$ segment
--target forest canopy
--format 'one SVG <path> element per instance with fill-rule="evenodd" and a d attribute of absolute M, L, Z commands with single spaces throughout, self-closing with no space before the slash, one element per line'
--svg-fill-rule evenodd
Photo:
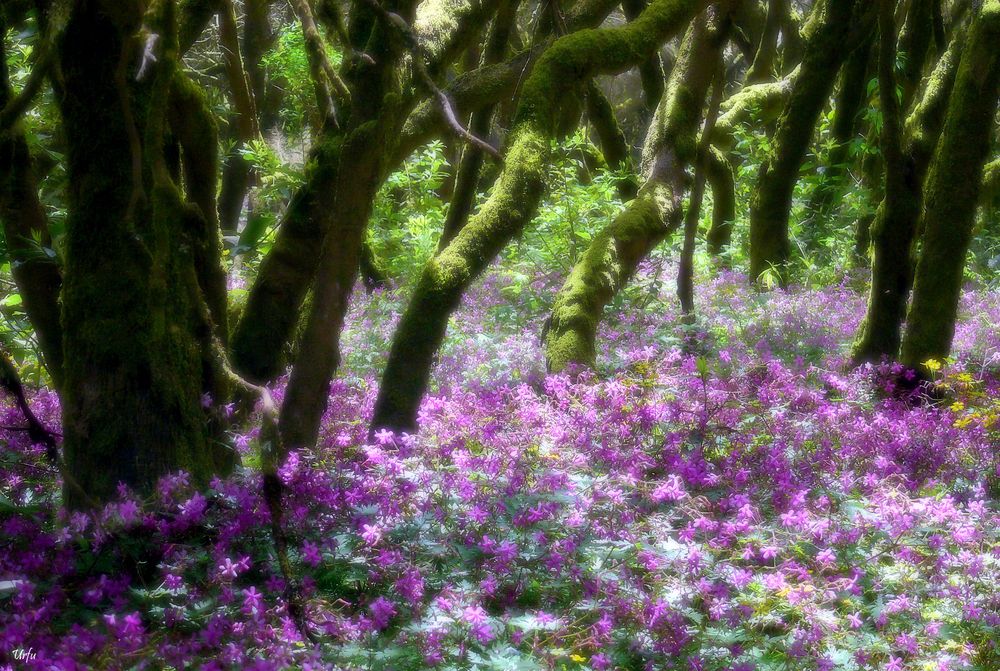
<path fill-rule="evenodd" d="M 417 669 L 994 670 L 1000 668 L 1000 291 L 1000 0 L 2 0 L 0 7 L 0 662 L 7 668 Z"/>

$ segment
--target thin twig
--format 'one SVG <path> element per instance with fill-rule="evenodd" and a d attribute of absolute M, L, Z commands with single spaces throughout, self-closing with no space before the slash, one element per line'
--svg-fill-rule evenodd
<path fill-rule="evenodd" d="M 375 11 L 377 15 L 389 29 L 399 34 L 406 49 L 410 52 L 414 69 L 419 79 L 431 92 L 440 107 L 442 115 L 449 128 L 456 136 L 491 156 L 498 162 L 502 161 L 499 151 L 487 142 L 477 137 L 462 125 L 458 119 L 452 103 L 445 92 L 438 86 L 428 71 L 426 64 L 426 57 L 412 29 L 402 17 L 385 9 L 377 0 L 365 0 Z"/>

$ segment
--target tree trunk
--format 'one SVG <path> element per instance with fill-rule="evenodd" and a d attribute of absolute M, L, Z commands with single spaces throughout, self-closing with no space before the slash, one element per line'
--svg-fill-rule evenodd
<path fill-rule="evenodd" d="M 720 257 L 730 245 L 733 227 L 736 217 L 735 177 L 733 166 L 723 153 L 713 146 L 707 156 L 706 167 L 706 176 L 712 190 L 713 206 L 712 224 L 707 236 L 707 248 L 710 255 Z"/>
<path fill-rule="evenodd" d="M 856 363 L 877 361 L 884 357 L 895 358 L 899 353 L 901 324 L 904 317 L 913 274 L 913 247 L 923 206 L 924 181 L 933 152 L 941 133 L 963 46 L 962 39 L 956 39 L 926 83 L 923 94 L 906 124 L 901 155 L 897 156 L 893 140 L 885 138 L 883 144 L 889 143 L 891 149 L 882 151 L 886 159 L 885 194 L 869 229 L 874 248 L 871 286 L 866 317 L 861 326 L 853 357 Z M 881 62 L 880 78 L 887 80 L 880 84 L 880 90 L 896 91 L 895 86 L 891 81 L 891 65 Z M 889 101 L 882 100 L 882 108 L 893 111 L 886 118 L 896 115 L 894 92 Z M 885 124 L 883 130 L 887 132 L 889 124 Z"/>
<path fill-rule="evenodd" d="M 444 249 L 467 222 L 472 210 L 479 186 L 484 157 L 483 149 L 468 144 L 464 149 L 455 180 L 455 185 L 439 242 L 438 249 Z M 489 66 L 499 64 L 505 56 L 516 16 L 519 0 L 503 0 L 500 5 L 483 54 L 483 64 Z M 474 136 L 484 139 L 489 135 L 492 126 L 496 106 L 491 104 L 473 113 L 469 129 Z"/>
<path fill-rule="evenodd" d="M 790 255 L 789 218 L 793 190 L 798 178 L 800 167 L 813 134 L 817 120 L 830 95 L 836 73 L 851 49 L 852 26 L 856 30 L 867 21 L 862 15 L 861 4 L 852 0 L 818 0 L 805 31 L 805 53 L 787 106 L 778 123 L 771 152 L 761 165 L 756 192 L 751 206 L 750 227 L 750 274 L 752 281 L 758 282 L 766 270 L 775 269 L 782 286 L 788 282 L 787 265 Z"/>
<path fill-rule="evenodd" d="M 751 85 L 764 82 L 773 79 L 778 51 L 778 39 L 783 19 L 788 12 L 788 0 L 769 0 L 767 14 L 764 29 L 755 55 L 746 77 L 746 83 Z"/>
<path fill-rule="evenodd" d="M 593 366 L 595 362 L 597 330 L 606 305 L 630 278 L 643 258 L 680 224 L 682 202 L 688 181 L 687 168 L 694 160 L 697 149 L 697 136 L 707 95 L 728 31 L 728 17 L 714 17 L 711 23 L 706 15 L 700 15 L 692 24 L 684 38 L 666 90 L 646 139 L 643 155 L 644 171 L 647 178 L 636 199 L 606 228 L 596 235 L 557 295 L 544 335 L 548 370 L 558 373 L 574 366 Z"/>
<path fill-rule="evenodd" d="M 943 132 L 928 175 L 924 216 L 922 253 L 916 268 L 913 297 L 902 347 L 902 363 L 926 374 L 924 361 L 945 357 L 949 354 L 955 326 L 965 264 L 980 193 L 983 167 L 988 155 L 1000 88 L 1000 0 L 987 0 L 973 19 L 951 98 Z"/>
<path fill-rule="evenodd" d="M 310 151 L 304 185 L 296 191 L 281 221 L 272 249 L 262 261 L 239 322 L 232 336 L 231 355 L 234 369 L 252 382 L 267 383 L 279 374 L 283 364 L 285 349 L 297 323 L 300 309 L 316 269 L 319 254 L 317 250 L 330 226 L 343 140 L 335 129 L 327 129 Z"/>
<path fill-rule="evenodd" d="M 185 229 L 196 211 L 187 207 L 166 171 L 163 156 L 164 113 L 176 62 L 176 32 L 172 1 L 158 4 L 158 20 L 147 28 L 160 35 L 155 62 L 148 62 L 139 83 L 134 67 L 142 61 L 143 43 L 138 37 L 143 15 L 130 7 L 108 0 L 75 4 L 60 46 L 60 61 L 66 88 L 61 104 L 68 150 L 68 172 L 71 185 L 63 298 L 65 370 L 62 398 L 65 463 L 88 496 L 99 502 L 114 497 L 119 481 L 147 495 L 161 475 L 184 469 L 200 484 L 228 465 L 226 456 L 212 448 L 201 401 L 203 392 L 202 355 L 206 337 L 194 298 L 200 295 Z M 76 490 L 66 487 L 65 499 L 70 508 L 85 505 Z"/>
<path fill-rule="evenodd" d="M 459 304 L 464 291 L 484 270 L 504 245 L 533 218 L 544 187 L 545 162 L 550 152 L 550 138 L 555 134 L 560 100 L 576 86 L 601 73 L 614 73 L 634 66 L 654 52 L 664 40 L 682 28 L 703 3 L 699 0 L 655 0 L 635 21 L 617 28 L 583 30 L 558 39 L 542 56 L 525 83 L 513 129 L 509 136 L 504 168 L 489 199 L 449 245 L 427 263 L 396 332 L 377 401 L 372 424 L 374 428 L 413 429 L 435 355 L 444 338 L 449 317 Z"/>
<path fill-rule="evenodd" d="M 934 7 L 936 0 L 912 0 L 899 37 L 899 51 L 903 57 L 903 64 L 898 81 L 902 89 L 901 104 L 905 112 L 913 99 L 921 81 L 930 51 L 930 47 L 934 33 Z"/>

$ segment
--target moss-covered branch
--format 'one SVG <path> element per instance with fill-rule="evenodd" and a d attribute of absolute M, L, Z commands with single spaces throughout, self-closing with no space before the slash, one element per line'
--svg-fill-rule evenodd
<path fill-rule="evenodd" d="M 658 108 L 644 145 L 643 164 L 646 180 L 637 197 L 609 226 L 596 235 L 558 293 L 545 333 L 546 357 L 549 370 L 557 372 L 573 366 L 592 366 L 595 360 L 597 331 L 605 306 L 630 278 L 641 260 L 681 222 L 681 205 L 688 181 L 687 168 L 695 158 L 698 132 L 708 89 L 715 73 L 729 24 L 729 18 L 703 15 L 695 19 L 684 38 L 664 96 Z"/>
<path fill-rule="evenodd" d="M 456 309 L 467 286 L 481 274 L 503 246 L 533 218 L 544 187 L 545 164 L 560 109 L 558 103 L 575 87 L 598 74 L 620 72 L 643 61 L 671 35 L 679 31 L 703 4 L 698 0 L 655 0 L 636 20 L 621 27 L 580 31 L 558 39 L 543 53 L 524 85 L 514 125 L 509 137 L 504 168 L 488 201 L 451 243 L 427 264 L 395 335 L 373 419 L 373 426 L 413 428 L 435 355 L 444 337 L 449 316 Z"/>
<path fill-rule="evenodd" d="M 789 100 L 798 71 L 794 72 L 779 81 L 746 86 L 723 102 L 721 109 L 722 113 L 716 123 L 712 132 L 712 145 L 723 151 L 731 151 L 734 147 L 736 130 L 740 125 L 752 120 L 762 123 L 767 123 L 777 119 Z"/>

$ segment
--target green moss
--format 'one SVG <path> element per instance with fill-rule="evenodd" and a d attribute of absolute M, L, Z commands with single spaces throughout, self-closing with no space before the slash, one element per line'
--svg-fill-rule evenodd
<path fill-rule="evenodd" d="M 721 107 L 722 114 L 717 120 L 712 133 L 712 144 L 724 151 L 732 151 L 734 144 L 734 135 L 737 127 L 753 119 L 763 123 L 767 123 L 777 119 L 786 104 L 798 71 L 798 70 L 779 81 L 752 85 L 743 88 L 724 102 Z"/>

